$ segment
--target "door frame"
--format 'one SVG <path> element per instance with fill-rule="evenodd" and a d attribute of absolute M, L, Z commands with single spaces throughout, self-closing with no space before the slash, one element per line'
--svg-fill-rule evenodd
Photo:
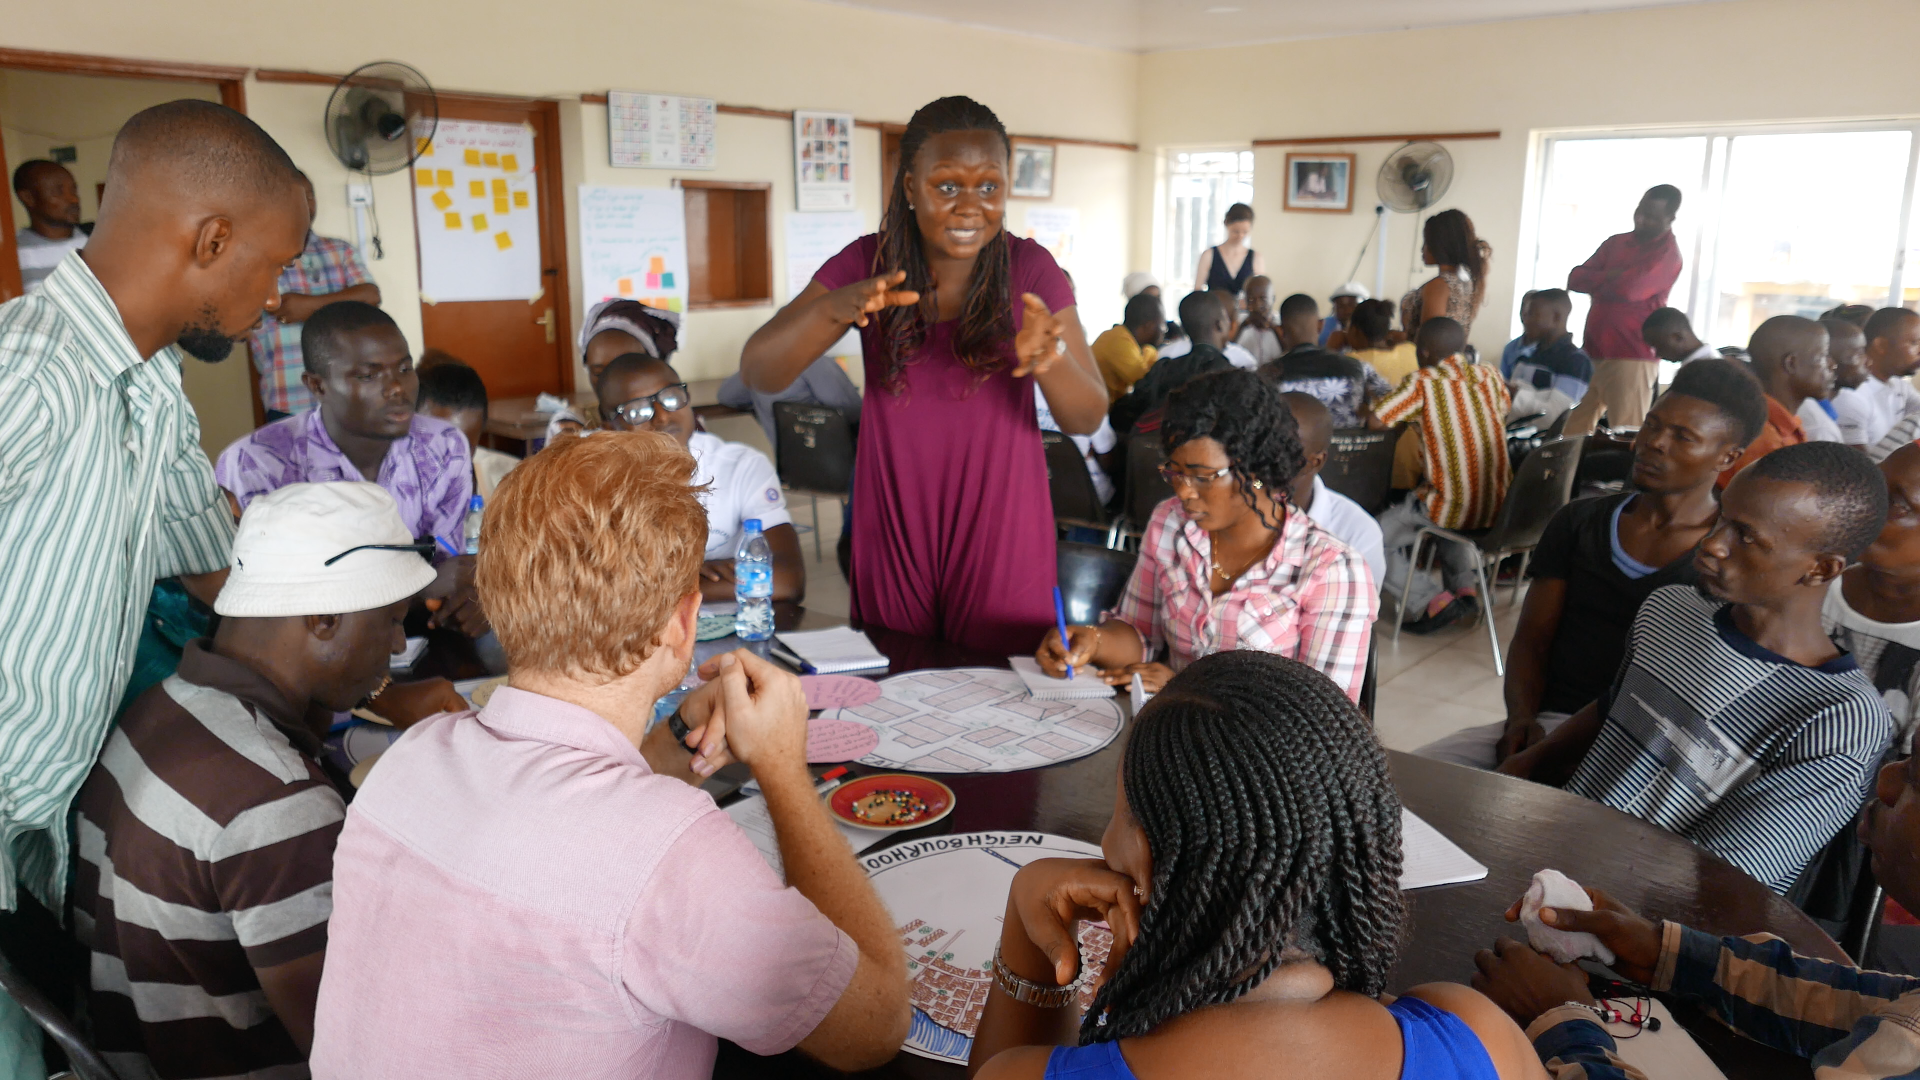
<path fill-rule="evenodd" d="M 8 48 L 0 48 L 0 68 L 85 76 L 99 76 L 207 83 L 217 86 L 222 103 L 244 115 L 246 111 L 244 81 L 249 69 L 244 67 L 150 60 Z M 0 303 L 22 295 L 23 286 L 17 258 L 16 226 L 11 213 L 11 198 L 0 198 Z M 6 162 L 6 148 L 0 143 L 0 165 Z M 9 178 L 13 166 L 4 167 Z"/>
<path fill-rule="evenodd" d="M 571 321 L 571 294 L 559 108 L 558 100 L 435 90 L 443 116 L 449 104 L 469 113 L 484 113 L 491 109 L 502 109 L 502 117 L 466 116 L 461 119 L 517 120 L 519 110 L 530 110 L 536 117 L 536 153 L 541 180 L 538 207 L 539 226 L 544 241 L 552 242 L 555 257 L 551 275 L 543 271 L 544 299 L 552 303 L 555 343 L 559 348 L 560 396 L 570 399 L 574 392 L 577 360 L 573 353 L 573 333 Z M 415 227 L 416 266 L 420 266 L 419 223 L 416 214 Z"/>

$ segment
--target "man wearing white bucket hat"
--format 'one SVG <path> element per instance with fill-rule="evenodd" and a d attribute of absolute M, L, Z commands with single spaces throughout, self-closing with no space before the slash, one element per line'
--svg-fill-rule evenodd
<path fill-rule="evenodd" d="M 1333 334 L 1344 331 L 1348 328 L 1354 309 L 1361 303 L 1370 299 L 1370 292 L 1357 281 L 1349 281 L 1334 291 L 1330 297 L 1331 313 L 1322 323 L 1318 343 L 1320 347 L 1337 349 L 1343 346 L 1336 346 L 1329 344 Z"/>
<path fill-rule="evenodd" d="M 98 1047 L 123 1076 L 202 1077 L 292 1073 L 306 1063 L 332 905 L 332 860 L 345 808 L 338 782 L 320 763 L 321 741 L 335 712 L 350 709 L 386 687 L 390 655 L 404 648 L 402 625 L 409 599 L 436 578 L 388 492 L 371 483 L 291 484 L 253 500 L 238 526 L 228 578 L 213 607 L 221 617 L 213 638 L 188 643 L 176 674 L 137 698 L 112 734 L 78 799 L 75 925 L 91 957 L 90 1009 Z"/>

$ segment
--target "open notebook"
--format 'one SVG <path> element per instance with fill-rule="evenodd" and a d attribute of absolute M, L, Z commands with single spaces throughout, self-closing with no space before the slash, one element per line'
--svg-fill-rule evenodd
<path fill-rule="evenodd" d="M 1403 807 L 1403 866 L 1399 886 L 1405 890 L 1480 880 L 1488 875 L 1488 868 L 1479 863 L 1428 823 Z"/>
<path fill-rule="evenodd" d="M 1022 679 L 1032 698 L 1044 700 L 1104 699 L 1114 697 L 1114 688 L 1099 678 L 1097 670 L 1090 665 L 1077 670 L 1075 679 L 1055 678 L 1044 673 L 1035 659 L 1030 656 L 1009 657 L 1010 668 Z"/>
<path fill-rule="evenodd" d="M 887 657 L 877 651 L 863 632 L 842 626 L 823 630 L 784 632 L 777 635 L 779 643 L 802 660 L 812 673 L 829 674 L 885 668 L 891 664 Z"/>

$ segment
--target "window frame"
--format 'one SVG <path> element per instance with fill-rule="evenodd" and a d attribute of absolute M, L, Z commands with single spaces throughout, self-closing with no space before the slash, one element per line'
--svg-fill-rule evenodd
<path fill-rule="evenodd" d="M 1528 258 L 1524 279 L 1517 273 L 1510 315 L 1511 332 L 1520 333 L 1519 302 L 1528 289 L 1564 286 L 1564 282 L 1541 282 L 1538 277 L 1542 251 L 1540 221 L 1549 191 L 1555 149 L 1563 142 L 1649 138 L 1661 139 L 1704 138 L 1707 143 L 1700 179 L 1699 225 L 1692 250 L 1682 255 L 1693 270 L 1684 304 L 1668 301 L 1686 312 L 1701 340 L 1714 341 L 1718 335 L 1718 295 L 1720 276 L 1722 225 L 1733 140 L 1749 136 L 1830 134 L 1887 131 L 1909 132 L 1908 156 L 1891 258 L 1887 295 L 1890 303 L 1902 303 L 1908 276 L 1920 281 L 1920 267 L 1910 276 L 1905 264 L 1913 237 L 1915 190 L 1920 174 L 1920 114 L 1838 120 L 1569 128 L 1535 130 L 1523 206 L 1521 245 Z"/>

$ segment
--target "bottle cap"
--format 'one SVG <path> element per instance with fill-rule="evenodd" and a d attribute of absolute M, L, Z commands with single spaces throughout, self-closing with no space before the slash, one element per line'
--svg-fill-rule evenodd
<path fill-rule="evenodd" d="M 470 498 L 469 511 L 475 511 L 482 510 L 484 503 L 482 496 L 475 494 Z"/>
<path fill-rule="evenodd" d="M 746 519 L 743 523 L 743 528 L 749 532 L 757 532 L 762 531 L 762 524 L 761 519 Z"/>

